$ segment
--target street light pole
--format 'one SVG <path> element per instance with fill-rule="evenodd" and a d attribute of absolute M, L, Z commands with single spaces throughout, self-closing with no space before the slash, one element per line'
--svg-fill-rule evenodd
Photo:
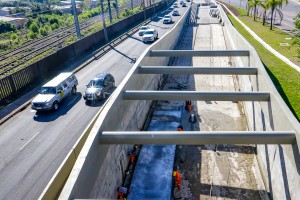
<path fill-rule="evenodd" d="M 143 0 L 144 14 L 144 21 L 146 21 L 146 17 L 145 4 L 145 0 Z"/>
<path fill-rule="evenodd" d="M 81 37 L 80 28 L 78 19 L 76 5 L 75 0 L 73 0 L 71 1 L 73 12 L 73 13 L 75 24 L 76 29 L 77 37 L 79 40 Z"/>
<path fill-rule="evenodd" d="M 110 23 L 112 23 L 112 15 L 111 11 L 110 0 L 106 0 L 108 1 L 108 9 L 109 15 Z"/>
<path fill-rule="evenodd" d="M 101 12 L 103 24 L 103 27 L 105 40 L 106 44 L 108 41 L 108 36 L 105 22 L 104 11 L 103 0 L 100 0 L 101 8 Z"/>
<path fill-rule="evenodd" d="M 119 14 L 118 5 L 118 0 L 115 0 L 116 4 L 116 7 L 115 10 L 116 8 L 117 18 L 119 18 Z"/>

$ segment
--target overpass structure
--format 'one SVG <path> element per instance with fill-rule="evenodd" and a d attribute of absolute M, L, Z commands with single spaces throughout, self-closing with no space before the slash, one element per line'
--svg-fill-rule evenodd
<path fill-rule="evenodd" d="M 300 194 L 299 157 L 300 125 L 287 107 L 274 86 L 254 49 L 233 27 L 223 10 L 219 7 L 219 16 L 224 36 L 228 44 L 229 49 L 213 49 L 201 50 L 193 48 L 186 50 L 176 50 L 176 43 L 181 37 L 185 27 L 189 25 L 195 25 L 195 5 L 190 7 L 175 26 L 165 35 L 147 49 L 138 60 L 123 81 L 117 88 L 99 114 L 94 124 L 87 129 L 89 134 L 66 183 L 60 195 L 59 199 L 82 199 L 105 198 L 116 198 L 116 189 L 122 182 L 122 174 L 125 170 L 125 166 L 128 161 L 126 154 L 129 144 L 184 144 L 189 145 L 212 144 L 256 144 L 257 153 L 256 157 L 260 165 L 260 171 L 264 181 L 266 189 L 274 199 L 290 198 L 295 200 Z M 248 130 L 238 131 L 233 130 L 207 131 L 158 131 L 151 132 L 143 131 L 146 120 L 154 102 L 159 101 L 179 101 L 183 102 L 188 100 L 197 101 L 224 101 L 241 102 L 248 124 Z M 235 76 L 237 86 L 236 91 L 188 91 L 160 90 L 164 84 L 165 74 L 199 74 L 220 75 L 229 74 Z M 170 66 L 172 59 L 177 57 L 188 58 L 200 57 L 207 58 L 227 58 L 236 66 L 198 66 L 192 63 L 185 66 Z M 204 20 L 200 17 L 199 21 Z"/>

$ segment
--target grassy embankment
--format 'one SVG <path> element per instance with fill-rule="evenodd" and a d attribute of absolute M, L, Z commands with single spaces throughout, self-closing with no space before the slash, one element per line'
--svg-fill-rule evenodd
<path fill-rule="evenodd" d="M 265 48 L 246 31 L 239 22 L 237 22 L 229 13 L 228 16 L 234 26 L 243 36 L 256 50 L 270 77 L 281 96 L 297 119 L 300 121 L 300 73 L 275 56 Z M 285 38 L 292 38 L 291 35 L 277 28 L 270 30 L 270 24 L 262 25 L 262 20 L 258 19 L 257 21 L 253 21 L 253 17 L 245 15 L 247 14 L 245 10 L 234 7 L 230 7 L 237 10 L 233 13 L 239 13 L 238 18 L 244 23 L 252 30 L 261 38 L 273 48 L 299 66 L 300 66 L 300 59 L 296 57 L 297 55 L 297 48 L 292 46 L 292 41 Z M 288 43 L 290 46 L 280 46 L 280 43 Z"/>

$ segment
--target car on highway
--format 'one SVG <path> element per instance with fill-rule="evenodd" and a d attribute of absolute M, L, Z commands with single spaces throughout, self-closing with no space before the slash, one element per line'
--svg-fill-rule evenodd
<path fill-rule="evenodd" d="M 171 16 L 169 15 L 165 15 L 163 18 L 163 24 L 172 23 L 173 21 Z"/>
<path fill-rule="evenodd" d="M 107 94 L 110 94 L 112 89 L 115 87 L 115 80 L 113 76 L 109 73 L 99 73 L 91 80 L 89 82 L 86 86 L 86 88 L 84 92 L 83 91 L 83 96 L 84 100 L 89 101 L 93 101 L 103 99 L 105 99 Z"/>
<path fill-rule="evenodd" d="M 173 8 L 178 8 L 178 3 L 174 3 L 173 6 Z"/>
<path fill-rule="evenodd" d="M 175 16 L 179 16 L 180 15 L 178 10 L 173 10 L 172 15 Z"/>
<path fill-rule="evenodd" d="M 148 30 L 144 32 L 143 38 L 143 42 L 153 42 L 158 38 L 158 34 L 157 30 L 153 29 L 148 29 Z"/>
<path fill-rule="evenodd" d="M 185 2 L 183 2 L 182 5 L 182 7 L 186 7 L 187 6 Z"/>
<path fill-rule="evenodd" d="M 185 0 L 180 0 L 180 5 L 182 5 L 184 1 Z"/>
<path fill-rule="evenodd" d="M 146 30 L 151 29 L 147 26 L 141 26 L 141 27 L 138 32 L 139 36 L 142 36 Z"/>
<path fill-rule="evenodd" d="M 70 72 L 66 72 L 60 74 L 51 80 L 41 87 L 38 93 L 39 93 L 32 101 L 32 103 L 31 108 L 37 111 L 50 110 L 57 110 L 59 106 L 59 103 L 67 96 L 71 93 L 75 95 L 77 93 L 77 89 L 76 88 L 78 84 L 78 81 L 74 74 Z"/>

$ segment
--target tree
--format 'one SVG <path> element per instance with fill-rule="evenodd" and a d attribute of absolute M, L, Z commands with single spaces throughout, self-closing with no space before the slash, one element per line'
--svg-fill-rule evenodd
<path fill-rule="evenodd" d="M 30 26 L 34 21 L 32 17 L 28 17 L 26 20 L 25 25 L 26 28 L 29 28 Z"/>
<path fill-rule="evenodd" d="M 10 35 L 10 39 L 13 40 L 17 40 L 18 39 L 18 35 L 15 33 L 14 33 Z"/>
<path fill-rule="evenodd" d="M 44 28 L 45 30 L 48 34 L 52 32 L 52 30 L 50 26 L 49 25 L 45 25 Z"/>
<path fill-rule="evenodd" d="M 39 26 L 35 23 L 37 22 L 33 22 L 30 26 L 30 30 L 31 32 L 36 33 L 38 34 L 39 32 Z"/>
<path fill-rule="evenodd" d="M 287 5 L 288 4 L 288 0 L 268 0 L 270 5 L 271 11 L 271 23 L 270 30 L 274 29 L 273 28 L 273 19 L 274 13 L 276 9 L 277 8 L 281 8 L 284 3 Z"/>
<path fill-rule="evenodd" d="M 38 34 L 31 31 L 29 31 L 28 36 L 31 40 L 32 39 L 38 38 Z"/>
<path fill-rule="evenodd" d="M 269 1 L 265 0 L 263 2 L 262 0 L 259 4 L 259 6 L 263 8 L 263 27 L 265 24 L 267 15 L 267 11 L 270 7 Z"/>
<path fill-rule="evenodd" d="M 40 27 L 39 32 L 42 36 L 44 36 L 48 35 L 48 33 L 44 27 Z"/>
<path fill-rule="evenodd" d="M 254 8 L 254 22 L 256 19 L 257 7 L 261 1 L 262 0 L 250 0 L 252 1 L 248 1 L 248 9 L 255 7 Z"/>
<path fill-rule="evenodd" d="M 293 45 L 295 45 L 299 47 L 300 47 L 300 11 L 294 19 L 294 22 L 295 28 L 293 32 L 294 32 L 296 37 L 294 37 L 293 41 Z M 298 48 L 297 50 L 298 56 L 297 56 L 300 60 L 300 48 Z"/>
<path fill-rule="evenodd" d="M 0 33 L 4 33 L 12 31 L 13 32 L 17 31 L 16 30 L 16 26 L 15 25 L 8 22 L 1 22 L 0 20 Z"/>

